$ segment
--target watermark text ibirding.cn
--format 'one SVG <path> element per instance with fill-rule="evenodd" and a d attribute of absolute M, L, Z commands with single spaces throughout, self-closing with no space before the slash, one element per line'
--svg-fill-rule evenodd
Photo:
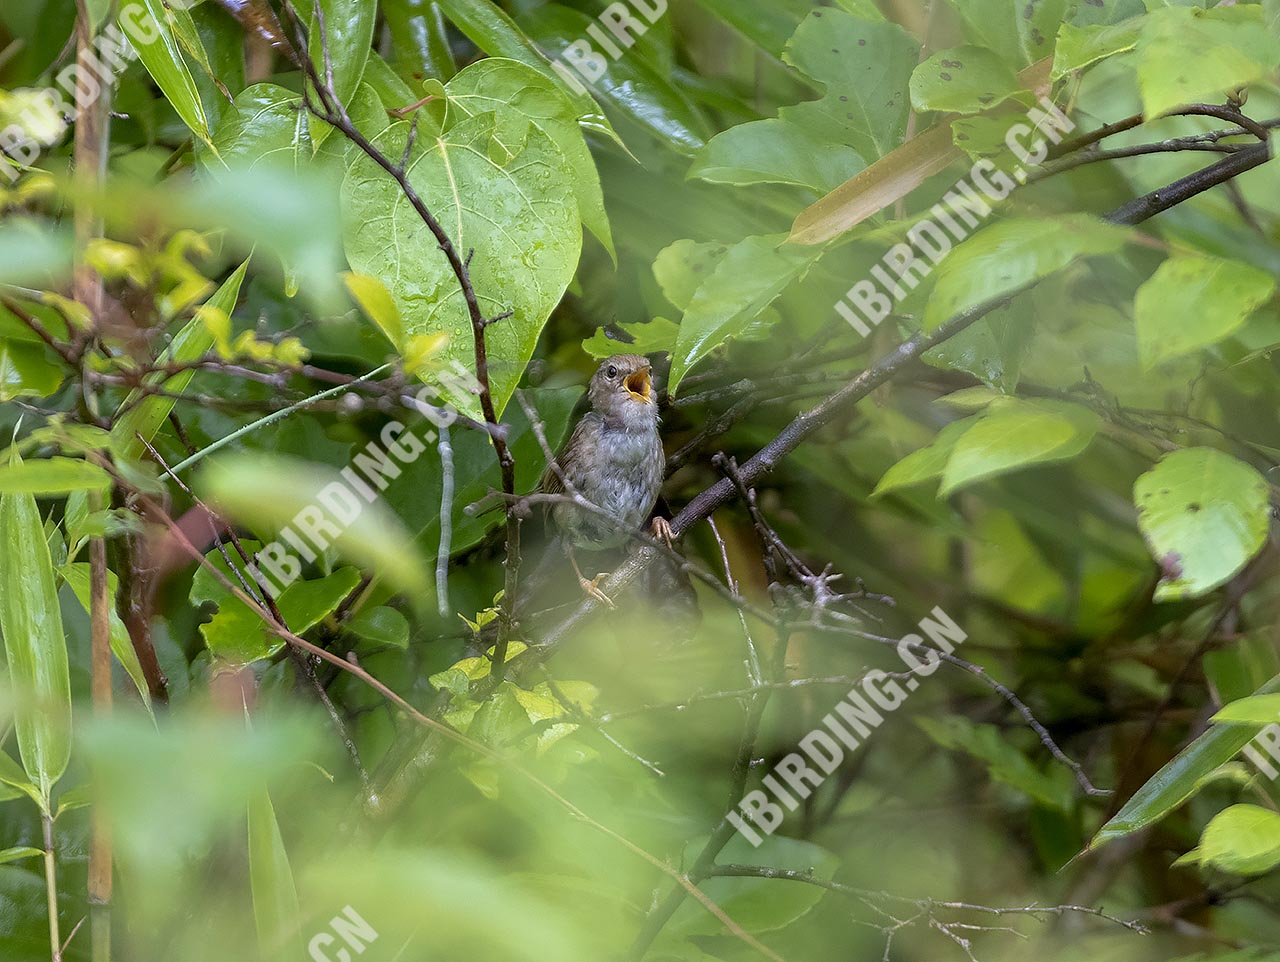
<path fill-rule="evenodd" d="M 604 76 L 609 62 L 606 58 L 617 61 L 668 9 L 668 0 L 630 0 L 610 3 L 585 30 L 590 39 L 578 39 L 567 45 L 558 57 L 552 61 L 552 67 L 571 89 L 580 94 L 587 94 L 587 89 L 583 81 L 590 85 Z M 633 14 L 628 4 L 642 16 L 642 20 Z"/>
<path fill-rule="evenodd" d="M 58 142 L 63 132 L 61 123 L 51 124 L 51 117 L 63 121 L 89 109 L 138 55 L 137 49 L 162 40 L 161 28 L 147 8 L 139 2 L 129 2 L 122 7 L 115 22 L 107 23 L 86 50 L 56 74 L 52 86 L 38 90 L 15 90 L 10 93 L 25 100 L 27 104 L 19 111 L 17 121 L 0 129 L 0 176 L 12 183 L 20 177 L 20 170 L 34 165 L 44 150 Z M 194 0 L 168 0 L 168 6 L 185 10 L 193 5 Z"/>
<path fill-rule="evenodd" d="M 897 643 L 896 652 L 912 674 L 901 685 L 882 670 L 870 670 L 822 720 L 822 724 L 799 741 L 799 752 L 789 752 L 762 780 L 762 787 L 748 792 L 726 818 L 754 848 L 782 825 L 787 810 L 794 811 L 841 765 L 847 754 L 859 748 L 890 712 L 896 711 L 919 686 L 919 678 L 931 675 L 943 661 L 939 650 L 949 654 L 969 636 L 939 606 L 918 623 L 921 634 L 907 634 Z M 923 643 L 925 634 L 937 649 Z"/>
<path fill-rule="evenodd" d="M 341 480 L 330 483 L 319 491 L 314 502 L 301 508 L 279 534 L 278 538 L 261 548 L 247 569 L 255 581 L 275 597 L 302 575 L 304 564 L 316 561 L 360 516 L 366 504 L 371 503 L 440 436 L 430 426 L 418 435 L 396 419 L 383 426 L 378 439 L 367 443 L 339 473 Z M 480 387 L 472 372 L 456 361 L 438 376 L 439 386 L 427 385 L 416 394 L 417 408 L 436 428 L 446 429 L 458 417 L 455 405 L 447 399 L 479 394 Z"/>
<path fill-rule="evenodd" d="M 379 933 L 349 904 L 329 921 L 329 930 L 316 933 L 308 942 L 308 951 L 314 962 L 353 962 L 353 953 L 357 956 L 363 954 L 366 948 L 378 939 Z"/>
<path fill-rule="evenodd" d="M 908 230 L 905 241 L 894 244 L 870 270 L 870 275 L 851 286 L 834 308 L 861 336 L 868 336 L 935 268 L 955 245 L 967 239 L 992 212 L 991 204 L 1001 201 L 1027 179 L 1029 169 L 1042 163 L 1048 157 L 1048 143 L 1058 144 L 1075 127 L 1071 120 L 1049 100 L 1040 98 L 1040 109 L 1032 108 L 1024 120 L 1013 124 L 1006 133 L 1005 143 L 1019 161 L 1008 174 L 987 158 L 979 159 L 925 216 Z"/>

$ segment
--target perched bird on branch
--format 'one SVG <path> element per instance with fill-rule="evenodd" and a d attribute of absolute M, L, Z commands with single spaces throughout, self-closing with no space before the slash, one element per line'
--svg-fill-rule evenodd
<path fill-rule="evenodd" d="M 570 437 L 541 479 L 541 492 L 566 495 L 566 500 L 553 504 L 549 512 L 562 533 L 562 544 L 583 591 L 612 608 L 612 601 L 597 587 L 601 576 L 587 580 L 577 563 L 575 548 L 598 550 L 619 546 L 644 526 L 654 508 L 664 476 L 665 458 L 658 428 L 659 420 L 649 360 L 641 355 L 621 354 L 604 361 L 592 377 L 587 393 L 591 410 L 581 418 Z M 654 518 L 651 532 L 670 542 L 670 526 L 664 518 Z M 602 510 L 596 512 L 567 500 L 576 495 Z"/>

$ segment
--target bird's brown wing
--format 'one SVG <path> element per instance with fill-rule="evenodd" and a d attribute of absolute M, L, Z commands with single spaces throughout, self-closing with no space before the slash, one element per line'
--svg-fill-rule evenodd
<path fill-rule="evenodd" d="M 567 492 L 560 474 L 555 468 L 558 464 L 563 472 L 565 466 L 571 462 L 574 450 L 580 447 L 584 442 L 584 436 L 587 432 L 589 419 L 584 416 L 577 423 L 571 435 L 561 446 L 556 455 L 554 464 L 548 464 L 540 480 L 538 490 L 545 494 L 561 494 Z"/>
<path fill-rule="evenodd" d="M 557 494 L 565 492 L 565 488 L 560 476 L 552 464 L 548 464 L 541 477 L 538 487 L 539 493 L 550 494 Z M 560 463 L 560 455 L 558 454 L 555 462 Z"/>

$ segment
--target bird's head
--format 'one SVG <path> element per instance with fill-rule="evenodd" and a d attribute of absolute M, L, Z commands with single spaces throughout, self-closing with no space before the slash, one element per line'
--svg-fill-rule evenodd
<path fill-rule="evenodd" d="M 656 419 L 657 405 L 653 390 L 650 361 L 642 355 L 624 354 L 614 356 L 603 362 L 592 377 L 588 393 L 593 410 L 602 415 L 620 418 L 629 423 Z"/>

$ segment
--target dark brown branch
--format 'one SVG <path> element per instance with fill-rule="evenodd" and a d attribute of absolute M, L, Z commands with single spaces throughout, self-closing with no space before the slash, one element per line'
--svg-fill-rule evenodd
<path fill-rule="evenodd" d="M 287 629 L 287 623 L 275 599 L 267 588 L 247 578 L 229 556 L 215 520 L 219 516 L 177 476 L 163 457 L 141 434 L 138 438 L 165 472 L 207 515 L 213 539 L 221 556 L 246 593 L 258 603 L 264 605 L 278 624 Z M 314 667 L 305 655 L 292 646 L 286 647 L 295 668 L 310 685 L 330 718 L 363 783 L 368 787 L 369 775 L 361 760 L 358 750 L 342 718 L 316 674 Z M 253 562 L 233 526 L 227 526 L 228 537 L 246 569 L 252 568 Z M 169 416 L 189 455 L 196 452 L 178 418 L 171 412 Z"/>
<path fill-rule="evenodd" d="M 753 484 L 813 433 L 882 384 L 896 376 L 921 354 L 960 332 L 1034 284 L 1029 283 L 956 314 L 932 332 L 919 332 L 813 409 L 798 416 L 769 443 L 738 469 L 738 479 L 723 478 L 696 497 L 671 523 L 673 532 L 677 537 L 733 497 L 741 486 Z M 1105 217 L 1114 224 L 1136 224 L 1270 159 L 1268 145 L 1262 143 L 1244 149 L 1202 170 L 1122 206 Z M 683 892 L 673 890 L 647 917 L 631 950 L 631 958 L 639 961 L 683 900 Z M 736 830 L 723 818 L 688 875 L 691 881 L 701 881 Z M 587 599 L 547 635 L 542 648 L 531 655 L 545 659 L 573 627 L 595 608 L 594 600 Z M 603 589 L 611 594 L 621 589 L 650 564 L 654 554 L 646 549 L 630 557 L 610 578 Z M 734 778 L 736 793 L 730 798 L 729 809 L 736 805 L 743 786 Z"/>
<path fill-rule="evenodd" d="M 1093 916 L 1122 926 L 1140 934 L 1147 934 L 1149 930 L 1139 922 L 1119 918 L 1093 907 L 1067 904 L 1046 906 L 1036 905 L 1010 907 L 988 906 L 965 902 L 914 898 L 876 890 L 865 889 L 821 878 L 810 872 L 763 866 L 729 864 L 716 866 L 708 875 L 716 877 L 747 877 L 786 880 L 813 885 L 857 898 L 910 905 L 927 910 L 943 909 L 981 913 L 998 916 L 1011 915 L 1027 915 L 1033 917 L 1052 915 L 1060 916 L 1069 913 Z"/>
<path fill-rule="evenodd" d="M 752 485 L 810 436 L 881 385 L 899 375 L 913 361 L 933 347 L 948 340 L 1033 285 L 1027 284 L 962 311 L 931 332 L 918 332 L 809 411 L 799 415 L 739 469 L 742 482 Z M 1167 186 L 1133 200 L 1104 216 L 1112 223 L 1133 226 L 1270 160 L 1269 146 L 1261 143 L 1250 146 Z M 735 482 L 724 477 L 694 498 L 672 521 L 672 532 L 677 538 L 736 494 Z M 544 636 L 537 658 L 546 658 L 558 643 L 597 606 L 590 597 Z M 653 552 L 646 550 L 629 557 L 601 588 L 610 596 L 622 589 L 652 562 Z"/>
<path fill-rule="evenodd" d="M 325 72 L 323 80 L 310 57 L 301 58 L 306 82 L 303 88 L 304 103 L 313 114 L 335 128 L 395 180 L 402 193 L 431 233 L 445 256 L 462 292 L 472 330 L 476 372 L 481 410 L 487 424 L 497 427 L 498 421 L 490 387 L 488 354 L 484 329 L 508 314 L 487 319 L 481 311 L 469 272 L 470 251 L 464 261 L 456 246 L 410 182 L 406 162 L 395 163 L 356 129 L 334 88 L 332 65 L 326 37 L 323 11 L 318 3 L 314 8 Z M 506 506 L 506 547 L 505 584 L 499 637 L 494 656 L 494 677 L 501 678 L 508 644 L 514 626 L 513 611 L 520 561 L 520 518 L 517 505 L 509 500 Z M 494 430 L 490 435 L 499 466 L 503 493 L 515 494 L 515 461 L 504 436 Z M 307 31 L 289 0 L 284 0 L 283 9 L 295 32 L 299 50 L 309 50 Z"/>

